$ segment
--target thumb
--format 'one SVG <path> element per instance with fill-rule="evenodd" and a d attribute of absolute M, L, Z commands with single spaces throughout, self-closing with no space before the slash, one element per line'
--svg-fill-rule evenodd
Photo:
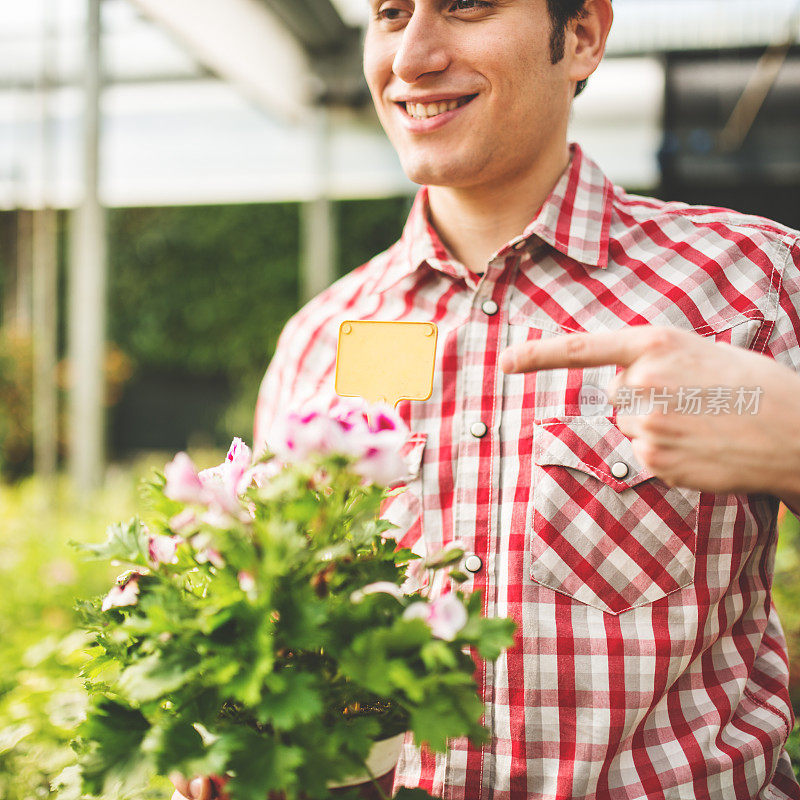
<path fill-rule="evenodd" d="M 190 800 L 211 800 L 212 796 L 212 792 L 211 783 L 208 777 L 203 777 L 199 776 L 192 779 L 189 784 L 189 796 Z"/>

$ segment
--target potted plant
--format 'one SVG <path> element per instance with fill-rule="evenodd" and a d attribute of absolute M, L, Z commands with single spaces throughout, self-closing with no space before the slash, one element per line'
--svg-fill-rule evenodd
<path fill-rule="evenodd" d="M 411 730 L 415 741 L 442 752 L 451 736 L 485 740 L 471 652 L 491 660 L 512 643 L 513 621 L 483 618 L 480 594 L 465 595 L 458 587 L 466 579 L 457 567 L 465 552 L 456 545 L 423 560 L 396 545 L 389 523 L 378 518 L 382 500 L 406 470 L 399 453 L 409 432 L 391 408 L 366 410 L 350 404 L 328 413 L 314 410 L 288 414 L 279 428 L 275 453 L 255 459 L 241 440 L 235 440 L 222 465 L 199 473 L 183 452 L 147 485 L 147 516 L 111 526 L 103 545 L 79 545 L 90 557 L 117 562 L 126 569 L 105 597 L 81 603 L 83 626 L 93 641 L 83 675 L 91 699 L 76 738 L 83 792 L 117 798 L 133 791 L 155 772 L 214 775 L 219 792 L 237 800 L 260 800 L 272 796 L 322 798 L 365 775 L 384 798 L 405 732 Z M 435 598 L 428 597 L 432 574 L 444 572 L 446 591 Z"/>

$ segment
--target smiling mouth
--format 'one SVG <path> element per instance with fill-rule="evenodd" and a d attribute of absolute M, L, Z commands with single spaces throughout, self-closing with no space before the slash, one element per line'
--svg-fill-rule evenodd
<path fill-rule="evenodd" d="M 401 108 L 410 116 L 415 119 L 420 120 L 429 119 L 454 110 L 471 102 L 478 95 L 474 94 L 451 100 L 444 100 L 437 102 L 423 104 L 414 102 L 401 102 L 396 104 Z"/>

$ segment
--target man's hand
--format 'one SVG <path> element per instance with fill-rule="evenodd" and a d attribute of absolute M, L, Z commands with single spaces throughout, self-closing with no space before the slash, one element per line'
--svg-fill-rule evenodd
<path fill-rule="evenodd" d="M 221 779 L 198 776 L 190 780 L 178 773 L 171 773 L 169 778 L 176 790 L 170 800 L 222 800 L 226 796 L 221 792 L 222 784 Z"/>
<path fill-rule="evenodd" d="M 670 485 L 718 493 L 770 493 L 783 499 L 795 510 L 800 509 L 800 375 L 762 355 L 673 328 L 642 326 L 612 332 L 592 334 L 573 334 L 525 344 L 505 350 L 501 363 L 506 374 L 561 368 L 581 368 L 614 364 L 623 368 L 606 390 L 611 404 L 622 398 L 641 397 L 643 410 L 647 412 L 652 389 L 658 396 L 671 398 L 665 414 L 660 403 L 649 413 L 627 413 L 618 408 L 617 422 L 621 430 L 632 439 L 637 460 Z M 738 389 L 760 390 L 757 414 L 751 408 L 739 413 L 734 403 Z M 698 414 L 679 409 L 679 398 L 686 398 L 686 390 L 700 388 L 704 401 Z M 721 388 L 732 391 L 728 411 L 709 413 L 709 399 Z"/>

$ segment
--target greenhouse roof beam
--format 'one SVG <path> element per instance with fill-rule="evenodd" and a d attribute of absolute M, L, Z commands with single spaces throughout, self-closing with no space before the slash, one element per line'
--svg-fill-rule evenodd
<path fill-rule="evenodd" d="M 219 76 L 237 86 L 258 105 L 277 117 L 291 122 L 305 119 L 313 105 L 315 94 L 308 56 L 302 45 L 260 0 L 132 0 L 136 7 L 171 33 L 199 63 Z"/>

